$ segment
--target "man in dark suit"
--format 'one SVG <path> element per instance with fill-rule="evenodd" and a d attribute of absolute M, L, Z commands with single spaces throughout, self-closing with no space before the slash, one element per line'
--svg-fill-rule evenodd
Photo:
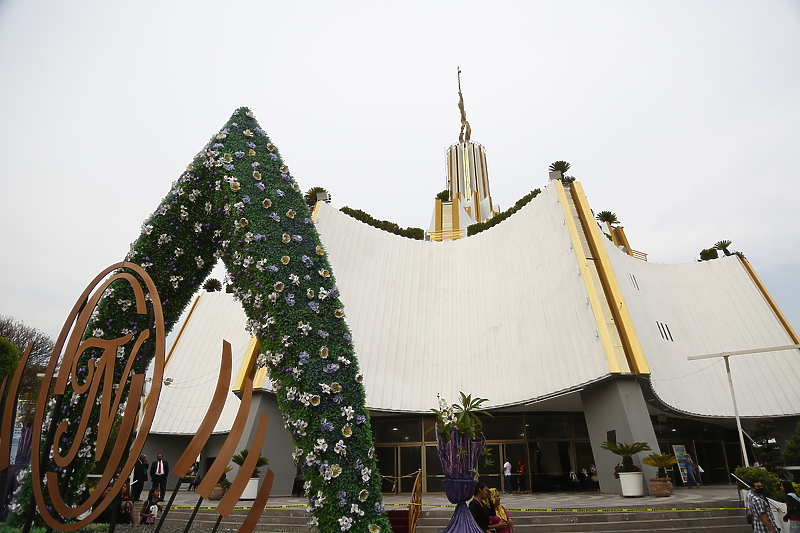
<path fill-rule="evenodd" d="M 167 461 L 163 459 L 163 455 L 159 453 L 156 460 L 150 465 L 150 477 L 152 481 L 152 488 L 158 488 L 160 492 L 158 501 L 165 501 L 166 489 L 166 484 L 169 471 L 169 466 Z"/>
<path fill-rule="evenodd" d="M 141 495 L 144 483 L 148 480 L 148 476 L 147 471 L 148 467 L 148 463 L 144 454 L 141 454 L 137 460 L 134 466 L 133 474 L 132 497 L 135 503 L 141 501 Z"/>

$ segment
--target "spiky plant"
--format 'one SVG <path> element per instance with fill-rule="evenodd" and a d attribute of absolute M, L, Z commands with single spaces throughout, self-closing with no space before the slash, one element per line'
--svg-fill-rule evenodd
<path fill-rule="evenodd" d="M 222 285 L 220 281 L 214 278 L 209 278 L 204 284 L 202 288 L 208 292 L 218 292 L 222 290 Z"/>
<path fill-rule="evenodd" d="M 622 442 L 616 443 L 608 441 L 601 444 L 601 448 L 605 449 L 613 453 L 622 457 L 622 465 L 619 471 L 622 472 L 633 472 L 637 470 L 633 462 L 632 456 L 644 451 L 650 451 L 651 449 L 650 445 L 645 442 L 635 442 L 630 444 Z"/>
<path fill-rule="evenodd" d="M 241 467 L 244 463 L 248 456 L 249 452 L 247 449 L 242 449 L 239 453 L 232 456 L 231 459 L 232 462 Z M 260 455 L 254 467 L 251 477 L 258 477 L 260 473 L 259 468 L 268 464 L 268 459 Z"/>
<path fill-rule="evenodd" d="M 324 193 L 328 194 L 327 190 L 321 187 L 313 187 L 304 194 L 304 198 L 309 208 L 313 209 L 317 201 L 317 193 Z"/>
<path fill-rule="evenodd" d="M 726 256 L 730 256 L 732 255 L 730 251 L 728 249 L 732 243 L 732 241 L 728 240 L 722 240 L 717 242 L 714 246 L 714 248 L 723 252 Z"/>
<path fill-rule="evenodd" d="M 610 224 L 618 224 L 619 222 L 616 214 L 610 211 L 602 211 L 597 214 L 596 219 L 600 222 L 607 222 Z"/>
<path fill-rule="evenodd" d="M 674 455 L 668 454 L 651 453 L 651 454 L 641 460 L 643 463 L 657 468 L 657 478 L 666 478 L 666 468 L 677 463 L 677 459 Z"/>

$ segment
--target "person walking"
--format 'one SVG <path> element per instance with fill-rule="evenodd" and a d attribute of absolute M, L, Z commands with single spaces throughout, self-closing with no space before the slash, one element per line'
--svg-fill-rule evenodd
<path fill-rule="evenodd" d="M 752 524 L 754 533 L 778 533 L 779 529 L 775 524 L 769 504 L 765 496 L 765 491 L 762 481 L 759 479 L 752 482 L 751 489 L 747 494 L 746 502 L 752 518 Z"/>
<path fill-rule="evenodd" d="M 166 494 L 166 484 L 169 472 L 169 465 L 167 461 L 163 459 L 163 455 L 159 453 L 156 460 L 150 465 L 150 475 L 152 482 L 152 488 L 155 488 L 159 489 L 159 502 L 165 502 L 164 497 Z"/>
<path fill-rule="evenodd" d="M 790 480 L 782 480 L 780 488 L 786 496 L 786 500 L 787 510 L 786 514 L 782 517 L 783 522 L 789 522 L 789 533 L 800 533 L 800 498 L 796 493 L 793 484 Z"/>

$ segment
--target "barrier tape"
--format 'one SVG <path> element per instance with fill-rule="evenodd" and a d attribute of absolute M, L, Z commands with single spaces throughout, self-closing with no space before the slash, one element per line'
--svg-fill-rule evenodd
<path fill-rule="evenodd" d="M 508 507 L 507 511 L 518 512 L 557 513 L 599 513 L 640 512 L 666 512 L 689 511 L 694 512 L 703 511 L 746 510 L 746 507 L 719 507 L 685 508 L 676 507 L 672 508 L 590 508 L 583 509 L 575 508 L 522 508 Z M 392 506 L 406 507 L 413 506 L 441 508 L 447 508 L 454 509 L 454 505 L 406 503 L 384 503 L 385 507 Z M 267 505 L 264 509 L 307 508 L 308 504 L 287 504 L 285 505 Z M 195 506 L 178 506 L 172 505 L 169 510 L 194 510 Z M 197 509 L 204 510 L 215 510 L 216 506 L 202 506 Z M 246 506 L 235 506 L 234 510 L 248 510 L 252 507 Z"/>

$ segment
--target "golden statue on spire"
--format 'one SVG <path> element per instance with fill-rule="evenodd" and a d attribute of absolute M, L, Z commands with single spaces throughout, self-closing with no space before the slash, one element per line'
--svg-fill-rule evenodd
<path fill-rule="evenodd" d="M 461 114 L 461 126 L 459 138 L 460 142 L 470 141 L 471 133 L 471 128 L 466 118 L 463 96 L 461 90 L 460 77 L 461 71 L 459 66 L 458 69 L 458 86 L 459 102 L 458 106 Z"/>

